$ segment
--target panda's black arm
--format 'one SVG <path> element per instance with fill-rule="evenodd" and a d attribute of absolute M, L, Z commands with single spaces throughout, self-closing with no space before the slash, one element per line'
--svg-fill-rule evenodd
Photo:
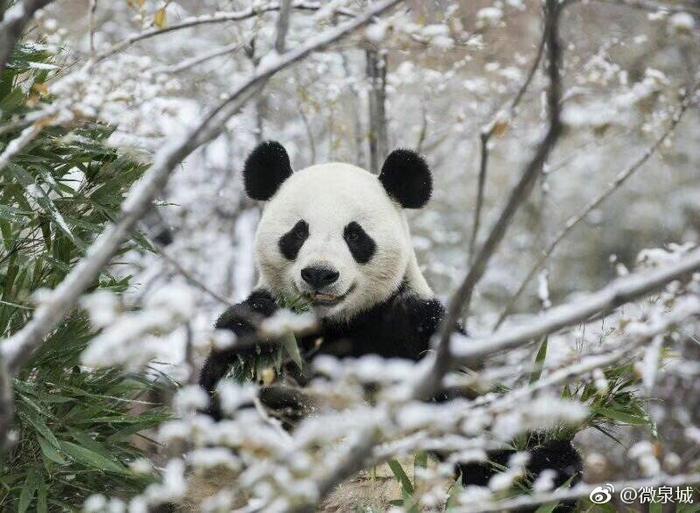
<path fill-rule="evenodd" d="M 267 290 L 256 290 L 246 300 L 228 308 L 218 319 L 215 325 L 216 329 L 229 329 L 239 338 L 254 336 L 256 330 L 255 323 L 256 319 L 270 317 L 278 308 L 272 295 Z M 265 349 L 272 346 L 261 342 L 257 347 L 252 345 L 245 348 L 213 349 L 207 358 L 200 374 L 199 383 L 212 398 L 218 382 L 225 376 L 238 355 L 245 355 L 254 354 L 258 348 Z M 216 417 L 218 416 L 218 409 L 212 400 L 209 413 Z"/>

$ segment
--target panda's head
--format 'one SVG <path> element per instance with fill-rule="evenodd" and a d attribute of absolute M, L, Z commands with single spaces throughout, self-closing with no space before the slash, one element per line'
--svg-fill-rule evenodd
<path fill-rule="evenodd" d="M 267 201 L 256 234 L 256 260 L 261 277 L 261 285 L 277 296 L 294 298 L 301 295 L 312 303 L 317 314 L 325 319 L 347 320 L 385 300 L 397 291 L 406 276 L 411 259 L 415 260 L 407 223 L 402 208 L 421 208 L 430 197 L 433 186 L 430 171 L 422 157 L 409 150 L 395 150 L 387 158 L 378 177 L 350 164 L 336 163 L 315 165 L 293 173 L 286 150 L 278 142 L 264 142 L 253 151 L 246 161 L 244 171 L 245 188 L 250 198 Z"/>

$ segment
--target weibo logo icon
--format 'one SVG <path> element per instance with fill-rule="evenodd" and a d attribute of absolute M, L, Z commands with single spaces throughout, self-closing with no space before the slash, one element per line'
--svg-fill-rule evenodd
<path fill-rule="evenodd" d="M 614 490 L 614 486 L 608 483 L 604 485 L 596 487 L 590 492 L 589 497 L 590 501 L 595 504 L 605 504 L 611 501 Z"/>

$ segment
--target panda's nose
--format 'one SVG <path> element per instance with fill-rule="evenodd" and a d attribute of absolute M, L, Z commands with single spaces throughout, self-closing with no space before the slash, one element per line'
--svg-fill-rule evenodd
<path fill-rule="evenodd" d="M 316 290 L 320 289 L 335 282 L 339 277 L 339 272 L 332 269 L 320 267 L 306 267 L 301 270 L 301 278 Z"/>

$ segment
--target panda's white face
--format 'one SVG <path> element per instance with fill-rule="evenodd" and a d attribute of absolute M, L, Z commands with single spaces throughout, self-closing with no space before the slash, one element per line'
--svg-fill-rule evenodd
<path fill-rule="evenodd" d="M 265 207 L 256 235 L 256 258 L 261 276 L 261 284 L 278 296 L 291 298 L 302 296 L 311 302 L 319 317 L 337 320 L 348 320 L 386 299 L 397 290 L 405 276 L 410 259 L 413 254 L 408 226 L 400 205 L 391 199 L 377 177 L 362 169 L 348 164 L 333 163 L 313 166 L 294 173 L 284 181 Z"/>

